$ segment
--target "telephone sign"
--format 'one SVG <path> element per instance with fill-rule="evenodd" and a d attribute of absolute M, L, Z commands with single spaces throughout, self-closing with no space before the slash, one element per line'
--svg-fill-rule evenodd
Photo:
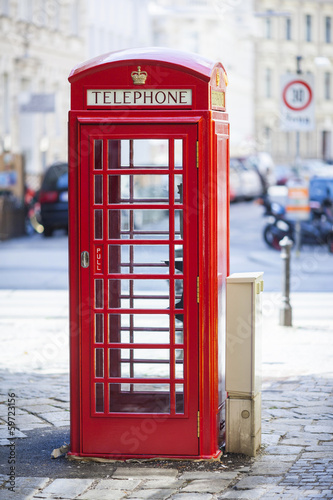
<path fill-rule="evenodd" d="M 292 75 L 288 74 L 282 76 L 281 81 L 281 129 L 287 131 L 308 131 L 314 129 L 314 103 L 313 80 L 312 75 Z"/>

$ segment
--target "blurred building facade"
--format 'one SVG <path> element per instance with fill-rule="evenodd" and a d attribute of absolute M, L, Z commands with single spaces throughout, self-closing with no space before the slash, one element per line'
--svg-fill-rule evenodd
<path fill-rule="evenodd" d="M 280 109 L 282 97 L 281 74 L 297 74 L 297 70 L 306 75 L 314 75 L 315 125 L 313 131 L 299 132 L 299 150 L 301 158 L 320 158 L 326 160 L 333 160 L 333 0 L 255 0 L 254 14 L 257 19 L 257 35 L 255 39 L 255 126 L 256 148 L 270 152 L 276 162 L 287 163 L 296 158 L 297 140 L 296 131 L 282 131 Z"/>
<path fill-rule="evenodd" d="M 67 160 L 67 115 L 69 104 L 69 86 L 67 79 L 70 69 L 85 55 L 85 0 L 79 0 L 3 0 L 0 4 L 0 133 L 0 153 L 5 159 L 13 155 L 22 155 L 25 166 L 27 182 L 38 187 L 41 175 L 47 164 L 57 160 Z"/>
<path fill-rule="evenodd" d="M 229 85 L 226 100 L 231 126 L 231 154 L 241 156 L 260 151 L 269 151 L 277 162 L 291 162 L 295 155 L 295 132 L 285 132 L 280 129 L 281 74 L 296 72 L 297 55 L 301 57 L 301 70 L 315 75 L 316 127 L 313 131 L 300 133 L 301 157 L 333 158 L 333 90 L 332 85 L 333 41 L 333 0 L 194 0 L 27 0 L 1 0 L 0 6 L 0 154 L 22 154 L 28 179 L 39 178 L 47 165 L 57 160 L 67 160 L 67 114 L 69 107 L 69 86 L 67 78 L 72 67 L 84 60 L 102 53 L 137 46 L 163 46 L 191 51 L 223 63 L 228 73 Z"/>

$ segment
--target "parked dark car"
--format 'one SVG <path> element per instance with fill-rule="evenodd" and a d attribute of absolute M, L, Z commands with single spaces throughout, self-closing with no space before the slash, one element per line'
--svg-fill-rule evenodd
<path fill-rule="evenodd" d="M 45 237 L 52 236 L 54 229 L 64 229 L 68 231 L 68 163 L 58 163 L 50 166 L 47 170 L 43 179 L 39 197 L 41 216 L 41 223 L 44 228 L 44 233 Z"/>

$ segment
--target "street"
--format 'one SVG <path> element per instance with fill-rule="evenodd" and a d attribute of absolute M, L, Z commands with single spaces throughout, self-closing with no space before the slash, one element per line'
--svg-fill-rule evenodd
<path fill-rule="evenodd" d="M 68 237 L 60 231 L 50 238 L 46 238 L 38 234 L 0 242 L 0 289 L 36 289 L 61 290 L 68 289 Z M 230 272 L 243 272 L 264 271 L 265 291 L 280 291 L 282 265 L 280 253 L 267 247 L 262 236 L 262 231 L 266 221 L 263 215 L 263 207 L 253 202 L 244 202 L 231 205 L 230 216 Z M 298 292 L 333 292 L 333 255 L 329 254 L 326 246 L 304 246 L 298 259 L 295 255 L 295 251 L 292 252 L 291 273 L 291 291 Z"/>
<path fill-rule="evenodd" d="M 266 247 L 261 234 L 264 221 L 261 207 L 250 202 L 231 206 L 231 272 L 248 271 L 265 271 L 265 291 L 263 296 L 262 415 L 262 448 L 256 459 L 225 452 L 220 461 L 210 462 L 191 461 L 121 462 L 99 462 L 70 461 L 64 458 L 52 460 L 49 453 L 69 441 L 69 393 L 68 370 L 69 365 L 67 236 L 60 232 L 50 239 L 38 235 L 10 240 L 0 244 L 0 317 L 2 356 L 0 366 L 1 395 L 0 414 L 0 500 L 9 499 L 8 459 L 15 453 L 15 493 L 11 493 L 11 498 L 54 498 L 91 500 L 117 498 L 155 498 L 216 500 L 220 498 L 245 498 L 273 500 L 277 498 L 296 499 L 333 498 L 332 437 L 332 293 L 318 293 L 332 291 L 333 256 L 327 253 L 327 249 L 305 248 L 298 259 L 292 258 L 294 293 L 290 296 L 293 307 L 293 327 L 278 326 L 278 311 L 281 295 L 281 258 L 279 253 Z M 16 405 L 15 440 L 8 434 L 9 412 L 8 393 Z"/>

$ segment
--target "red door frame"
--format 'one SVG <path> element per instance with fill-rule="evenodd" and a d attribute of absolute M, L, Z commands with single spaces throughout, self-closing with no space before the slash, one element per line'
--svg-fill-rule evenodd
<path fill-rule="evenodd" d="M 185 260 L 189 279 L 184 281 L 185 292 L 188 296 L 187 321 L 192 323 L 186 331 L 195 332 L 195 342 L 188 343 L 188 353 L 184 363 L 188 365 L 189 374 L 185 393 L 192 396 L 188 399 L 188 412 L 183 415 L 175 415 L 172 419 L 170 415 L 148 414 L 131 415 L 125 414 L 109 415 L 105 417 L 87 417 L 87 410 L 91 400 L 85 397 L 85 385 L 94 377 L 82 367 L 92 366 L 87 344 L 84 339 L 84 334 L 87 324 L 92 322 L 87 313 L 92 308 L 84 306 L 81 310 L 81 330 L 82 334 L 81 353 L 82 440 L 82 455 L 137 455 L 141 456 L 164 455 L 198 456 L 197 420 L 198 404 L 198 317 L 192 312 L 196 305 L 196 282 L 198 263 L 197 251 L 193 244 L 198 241 L 196 219 L 198 210 L 192 206 L 184 223 L 187 233 L 187 244 L 192 249 Z M 146 125 L 125 125 L 122 121 L 106 125 L 97 131 L 94 125 L 81 127 L 79 141 L 82 146 L 80 172 L 82 185 L 79 202 L 82 221 L 90 220 L 88 205 L 83 202 L 90 198 L 89 185 L 86 181 L 88 164 L 85 160 L 86 142 L 84 136 L 84 129 L 88 126 L 95 138 L 106 138 L 105 129 L 112 128 L 111 139 L 146 138 L 175 138 L 186 137 L 191 144 L 187 151 L 189 168 L 191 173 L 183 185 L 185 189 L 184 196 L 191 202 L 197 194 L 196 179 L 193 175 L 196 171 L 196 150 L 197 128 L 194 124 L 186 125 L 174 124 L 170 126 L 154 124 Z M 109 430 L 112 425 L 117 425 L 117 433 L 122 436 L 123 448 L 110 449 L 106 439 Z M 86 296 L 82 291 L 89 289 L 89 270 L 94 265 L 91 261 L 91 266 L 81 271 L 81 304 L 87 304 Z M 90 246 L 91 236 L 85 228 L 85 224 L 80 224 L 81 252 Z M 191 246 L 189 242 L 189 227 L 191 232 Z M 96 449 L 101 449 L 100 453 L 96 453 Z M 186 447 L 186 442 L 192 443 Z"/>
<path fill-rule="evenodd" d="M 80 196 L 78 187 L 81 174 L 81 160 L 78 151 L 81 125 L 93 124 L 97 131 L 101 124 L 115 123 L 142 124 L 196 124 L 198 129 L 198 206 L 199 290 L 199 355 L 198 359 L 199 379 L 199 402 L 198 429 L 200 434 L 198 458 L 211 458 L 219 455 L 219 430 L 221 426 L 220 408 L 217 395 L 218 391 L 218 372 L 224 360 L 218 359 L 217 310 L 217 240 L 218 234 L 217 215 L 220 210 L 228 233 L 229 204 L 228 183 L 226 187 L 227 207 L 217 207 L 217 160 L 215 120 L 220 121 L 222 128 L 218 133 L 222 133 L 228 150 L 229 128 L 226 113 L 203 111 L 187 111 L 186 114 L 175 111 L 164 111 L 157 116 L 154 112 L 131 111 L 126 117 L 120 114 L 100 111 L 70 111 L 70 129 L 69 170 L 70 186 L 69 211 L 70 215 L 69 248 L 70 272 L 70 318 L 71 418 L 71 454 L 83 456 L 82 443 L 81 365 L 82 367 L 80 331 L 80 317 L 79 310 L 81 306 L 78 281 L 80 272 L 79 255 L 80 230 L 79 226 Z M 228 180 L 228 157 L 220 162 L 224 170 Z M 224 258 L 227 266 L 229 261 L 228 235 Z"/>

